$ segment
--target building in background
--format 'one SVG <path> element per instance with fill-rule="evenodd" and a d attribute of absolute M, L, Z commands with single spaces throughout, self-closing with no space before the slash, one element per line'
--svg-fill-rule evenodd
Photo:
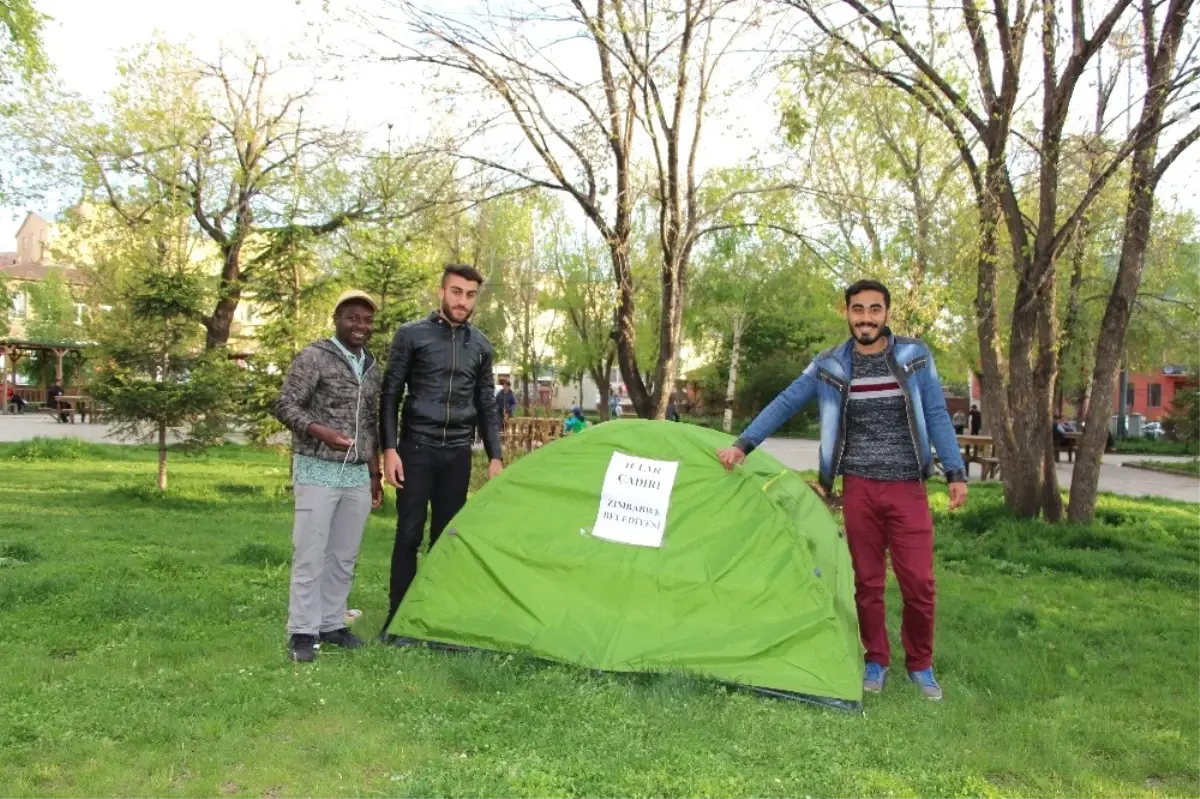
<path fill-rule="evenodd" d="M 1166 365 L 1160 369 L 1150 372 L 1132 373 L 1127 376 L 1126 397 L 1126 412 L 1131 415 L 1140 415 L 1146 421 L 1157 421 L 1170 412 L 1173 399 L 1178 392 L 1187 386 L 1196 384 L 1196 377 L 1188 373 L 1184 367 L 1176 365 Z M 1113 414 L 1120 413 L 1120 397 L 1113 396 Z"/>
<path fill-rule="evenodd" d="M 56 225 L 31 212 L 26 217 L 18 231 L 16 252 L 0 252 L 0 279 L 9 295 L 8 324 L 5 339 L 27 340 L 30 325 L 36 317 L 36 311 L 30 300 L 30 289 L 53 275 L 60 276 L 75 300 L 76 324 L 81 324 L 86 307 L 80 292 L 86 281 L 85 275 L 71 265 L 57 261 L 52 255 L 52 248 L 57 232 Z"/>

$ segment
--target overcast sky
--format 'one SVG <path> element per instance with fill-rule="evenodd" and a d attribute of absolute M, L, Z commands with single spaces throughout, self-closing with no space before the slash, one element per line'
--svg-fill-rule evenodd
<path fill-rule="evenodd" d="M 123 52 L 151 40 L 157 32 L 171 41 L 185 41 L 200 55 L 214 55 L 223 43 L 236 47 L 248 41 L 272 57 L 317 53 L 322 47 L 345 51 L 354 51 L 359 32 L 333 24 L 321 10 L 321 0 L 212 0 L 186 4 L 169 0 L 38 0 L 37 6 L 52 17 L 45 35 L 47 51 L 63 84 L 84 96 L 100 96 L 116 83 L 115 65 Z M 403 82 L 407 75 L 392 65 L 355 66 L 327 91 L 315 110 L 332 121 L 347 117 L 354 126 L 381 134 L 387 122 L 393 122 L 401 134 L 422 132 L 430 123 L 432 113 L 417 92 Z M 704 135 L 711 166 L 727 158 L 731 165 L 755 149 L 768 147 L 775 136 L 776 112 L 769 100 L 770 87 L 758 86 L 755 101 L 738 104 L 737 112 L 710 124 Z M 1200 147 L 1193 147 L 1170 171 L 1159 193 L 1163 201 L 1200 211 L 1200 193 L 1196 189 Z M 15 233 L 27 208 L 0 208 L 0 249 L 15 249 Z M 60 208 L 33 208 L 51 216 Z M 313 76 L 302 72 L 295 78 L 305 82 Z"/>

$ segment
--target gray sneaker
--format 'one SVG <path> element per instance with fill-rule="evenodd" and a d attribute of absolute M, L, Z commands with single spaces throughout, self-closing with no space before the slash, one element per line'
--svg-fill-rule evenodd
<path fill-rule="evenodd" d="M 927 698 L 935 701 L 943 699 L 943 693 L 941 688 L 934 676 L 933 668 L 930 668 L 918 671 L 908 671 L 909 679 L 920 687 L 923 695 Z"/>
<path fill-rule="evenodd" d="M 875 693 L 881 693 L 887 678 L 888 668 L 872 661 L 865 664 L 863 688 L 864 692 Z"/>

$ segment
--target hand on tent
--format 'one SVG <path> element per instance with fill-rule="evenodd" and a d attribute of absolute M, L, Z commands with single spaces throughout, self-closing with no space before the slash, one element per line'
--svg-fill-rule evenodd
<path fill-rule="evenodd" d="M 498 476 L 503 469 L 503 462 L 499 459 L 491 459 L 489 463 L 488 476 L 489 480 L 493 479 Z"/>
<path fill-rule="evenodd" d="M 404 480 L 403 466 L 400 458 L 397 452 L 393 449 L 387 449 L 384 454 L 384 462 L 383 477 L 389 484 L 396 488 L 402 488 Z"/>
<path fill-rule="evenodd" d="M 724 468 L 728 471 L 732 470 L 735 466 L 744 462 L 746 455 L 739 447 L 728 447 L 717 451 L 718 458 Z"/>
<path fill-rule="evenodd" d="M 966 482 L 953 482 L 949 484 L 949 510 L 952 511 L 964 505 L 967 499 L 968 490 Z"/>

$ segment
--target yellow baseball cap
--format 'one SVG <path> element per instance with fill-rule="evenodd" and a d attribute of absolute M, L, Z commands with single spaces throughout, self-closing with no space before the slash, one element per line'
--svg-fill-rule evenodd
<path fill-rule="evenodd" d="M 367 293 L 361 290 L 351 289 L 343 292 L 338 298 L 335 304 L 335 312 L 344 303 L 348 301 L 357 299 L 365 302 L 371 306 L 372 310 L 377 312 L 379 308 L 375 300 Z"/>

